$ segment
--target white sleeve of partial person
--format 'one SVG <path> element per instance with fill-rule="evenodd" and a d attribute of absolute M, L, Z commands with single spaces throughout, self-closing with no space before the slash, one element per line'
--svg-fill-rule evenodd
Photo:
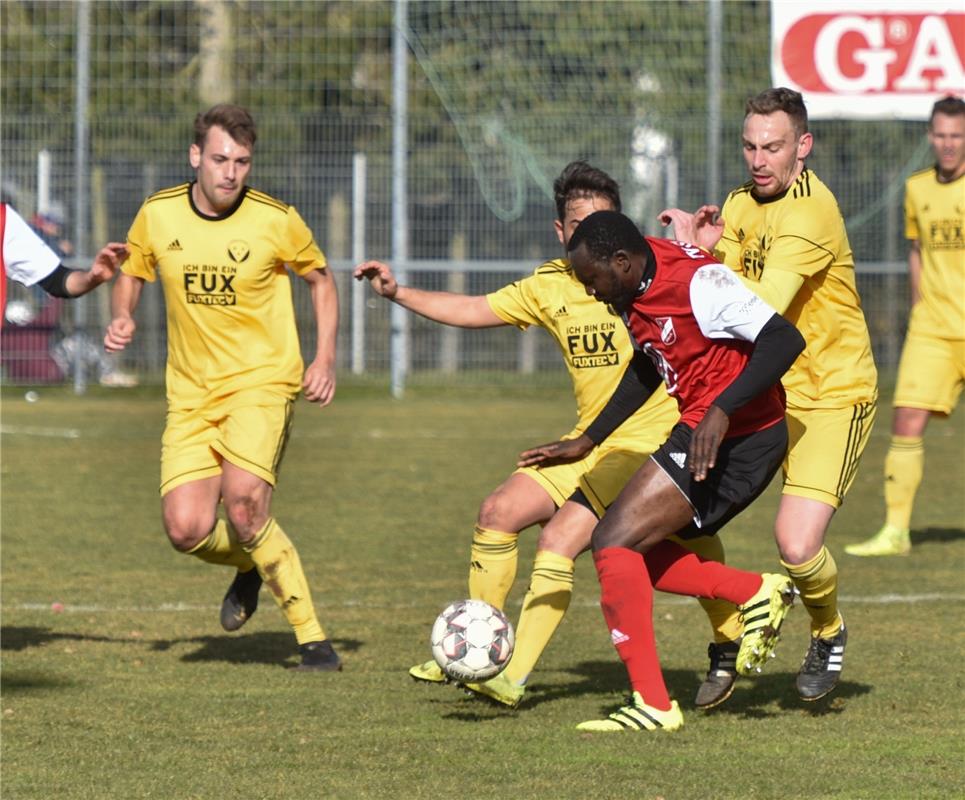
<path fill-rule="evenodd" d="M 61 262 L 60 258 L 29 226 L 11 207 L 7 205 L 3 239 L 3 257 L 6 274 L 10 278 L 26 286 L 32 286 L 52 273 Z"/>
<path fill-rule="evenodd" d="M 769 319 L 777 312 L 744 285 L 730 268 L 720 264 L 709 264 L 698 268 L 690 283 L 690 299 L 694 315 L 703 334 L 711 339 L 741 339 L 753 342 Z"/>

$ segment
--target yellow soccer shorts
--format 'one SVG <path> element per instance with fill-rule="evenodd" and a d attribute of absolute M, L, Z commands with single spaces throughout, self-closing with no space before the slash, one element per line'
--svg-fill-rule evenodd
<path fill-rule="evenodd" d="M 919 334 L 910 327 L 904 343 L 900 361 L 893 405 L 899 407 L 922 409 L 948 416 L 954 408 L 965 384 L 965 340 L 950 340 Z"/>
<path fill-rule="evenodd" d="M 789 437 L 788 451 L 783 466 L 784 482 L 783 493 L 817 500 L 836 508 L 840 506 L 855 477 L 861 456 L 868 441 L 877 412 L 877 399 L 841 408 L 816 408 L 804 409 L 788 405 L 786 413 Z"/>
<path fill-rule="evenodd" d="M 236 395 L 218 404 L 189 411 L 169 410 L 162 440 L 160 491 L 162 495 L 185 483 L 220 475 L 223 460 L 257 476 L 274 486 L 293 420 L 294 398 L 280 394 L 258 391 Z"/>
<path fill-rule="evenodd" d="M 626 443 L 612 443 L 604 442 L 580 461 L 541 468 L 524 467 L 515 471 L 533 479 L 551 496 L 558 507 L 571 497 L 576 490 L 580 489 L 596 514 L 601 517 L 632 476 L 657 448 L 661 442 L 635 442 L 633 449 L 628 449 Z M 640 450 L 650 445 L 652 449 Z"/>

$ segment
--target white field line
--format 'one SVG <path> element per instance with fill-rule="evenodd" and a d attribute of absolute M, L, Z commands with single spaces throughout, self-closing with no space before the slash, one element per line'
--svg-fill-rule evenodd
<path fill-rule="evenodd" d="M 155 606 L 110 606 L 94 604 L 63 603 L 62 613 L 179 613 L 208 612 L 220 609 L 220 605 L 205 605 L 182 603 L 163 603 Z M 862 596 L 839 596 L 839 602 L 845 606 L 849 604 L 886 605 L 903 604 L 915 604 L 935 602 L 965 602 L 965 594 L 943 593 L 922 594 L 889 594 Z M 412 609 L 423 608 L 425 603 L 379 603 L 349 600 L 335 603 L 315 603 L 318 608 L 341 608 Z M 0 610 L 5 612 L 24 611 L 54 611 L 52 605 L 61 605 L 57 603 L 18 603 L 1 605 Z M 655 597 L 655 605 L 660 606 L 688 605 L 694 602 L 692 598 L 662 596 L 658 593 Z M 582 607 L 597 607 L 598 601 L 587 599 L 570 604 Z M 519 607 L 521 602 L 510 604 Z"/>
<path fill-rule="evenodd" d="M 74 439 L 79 438 L 81 434 L 78 429 L 66 428 L 57 428 L 7 425 L 0 425 L 0 434 L 9 435 L 36 436 L 42 437 Z"/>

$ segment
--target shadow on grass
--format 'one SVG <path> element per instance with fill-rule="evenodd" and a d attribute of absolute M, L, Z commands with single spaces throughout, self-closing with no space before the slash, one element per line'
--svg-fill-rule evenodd
<path fill-rule="evenodd" d="M 16 694 L 24 692 L 41 692 L 47 690 L 60 690 L 74 688 L 79 685 L 77 682 L 58 677 L 54 677 L 35 671 L 22 671 L 5 669 L 0 684 L 0 691 L 5 695 Z"/>
<path fill-rule="evenodd" d="M 235 664 L 259 664 L 289 666 L 286 661 L 292 658 L 292 666 L 297 658 L 297 648 L 290 632 L 260 632 L 247 635 L 222 635 L 167 639 L 147 639 L 58 632 L 47 628 L 23 626 L 4 626 L 0 631 L 0 648 L 4 651 L 19 651 L 61 641 L 96 642 L 112 644 L 145 646 L 155 652 L 164 652 L 178 646 L 193 645 L 199 646 L 181 657 L 182 661 L 190 663 L 207 662 L 223 662 Z M 353 639 L 332 639 L 333 646 L 341 653 L 356 652 L 361 648 L 363 642 Z"/>
<path fill-rule="evenodd" d="M 913 529 L 911 533 L 911 537 L 912 545 L 935 542 L 940 543 L 950 542 L 965 538 L 965 529 L 958 528 L 930 527 L 921 530 Z"/>
<path fill-rule="evenodd" d="M 7 651 L 19 651 L 32 647 L 41 646 L 59 641 L 130 642 L 130 638 L 118 639 L 109 637 L 72 633 L 57 632 L 50 629 L 32 626 L 3 626 L 0 630 L 0 650 Z"/>
<path fill-rule="evenodd" d="M 830 695 L 816 702 L 804 702 L 799 698 L 795 685 L 796 672 L 779 672 L 759 675 L 752 679 L 739 678 L 733 695 L 721 706 L 703 713 L 723 714 L 749 719 L 766 719 L 784 715 L 789 711 L 797 711 L 814 717 L 839 714 L 845 711 L 849 700 L 869 693 L 873 687 L 867 684 L 842 680 Z M 615 661 L 586 661 L 567 669 L 578 679 L 564 685 L 540 685 L 537 679 L 528 690 L 517 711 L 523 712 L 534 709 L 545 703 L 587 695 L 606 695 L 599 709 L 603 717 L 614 711 L 628 693 L 626 674 L 622 663 Z M 664 676 L 670 695 L 678 701 L 685 712 L 694 711 L 693 699 L 703 678 L 691 670 L 665 669 Z M 473 695 L 475 711 L 460 709 L 444 715 L 448 719 L 475 721 L 492 718 L 495 710 L 512 713 L 510 709 L 483 696 Z"/>
<path fill-rule="evenodd" d="M 290 632 L 260 632 L 249 635 L 231 636 L 226 635 L 193 637 L 185 639 L 159 640 L 150 643 L 154 651 L 163 651 L 177 645 L 198 644 L 198 649 L 181 657 L 182 661 L 191 663 L 208 662 L 222 662 L 234 664 L 259 664 L 293 666 L 297 661 L 297 648 Z M 363 643 L 357 639 L 331 639 L 334 647 L 338 653 L 357 652 Z M 290 658 L 292 664 L 282 664 Z"/>

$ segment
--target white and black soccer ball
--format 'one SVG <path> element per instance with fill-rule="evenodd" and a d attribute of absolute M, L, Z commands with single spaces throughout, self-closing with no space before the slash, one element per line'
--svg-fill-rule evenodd
<path fill-rule="evenodd" d="M 505 668 L 512 655 L 515 639 L 513 627 L 503 612 L 486 602 L 479 600 L 467 599 L 450 604 L 437 617 L 432 627 L 430 640 L 433 657 L 445 673 L 454 680 L 465 683 L 474 683 L 492 678 Z"/>

